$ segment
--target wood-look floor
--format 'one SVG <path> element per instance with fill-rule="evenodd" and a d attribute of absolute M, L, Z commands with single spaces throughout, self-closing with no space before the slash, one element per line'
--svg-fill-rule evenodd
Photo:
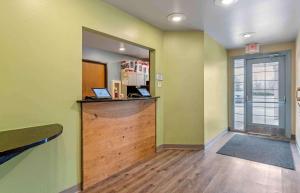
<path fill-rule="evenodd" d="M 274 166 L 254 162 L 237 158 L 216 154 L 216 153 L 234 134 L 228 133 L 204 151 L 166 150 L 157 154 L 155 157 L 121 174 L 114 176 L 91 189 L 84 192 L 86 193 L 300 193 L 300 172 L 289 170 Z M 292 149 L 297 170 L 300 170 L 300 156 L 294 144 L 292 144 Z"/>

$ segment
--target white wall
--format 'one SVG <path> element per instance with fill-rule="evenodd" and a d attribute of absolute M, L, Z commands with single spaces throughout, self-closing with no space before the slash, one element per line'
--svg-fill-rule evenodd
<path fill-rule="evenodd" d="M 126 60 L 137 60 L 137 58 L 127 56 L 115 53 L 102 50 L 98 49 L 84 47 L 83 49 L 82 56 L 83 59 L 90 60 L 102 63 L 106 63 L 107 65 L 107 77 L 109 92 L 111 89 L 111 81 L 114 80 L 121 80 L 121 73 L 120 75 L 121 67 L 121 61 Z"/>
<path fill-rule="evenodd" d="M 296 44 L 296 84 L 297 88 L 300 87 L 300 32 L 299 32 Z M 296 133 L 296 140 L 299 148 L 300 142 L 300 107 L 296 104 L 295 104 L 297 109 L 296 118 L 296 130 L 295 135 Z"/>

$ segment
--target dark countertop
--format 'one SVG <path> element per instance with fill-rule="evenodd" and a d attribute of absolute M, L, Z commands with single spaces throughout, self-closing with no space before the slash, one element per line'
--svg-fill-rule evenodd
<path fill-rule="evenodd" d="M 63 129 L 62 125 L 56 124 L 52 124 L 50 125 L 40 126 L 21 129 L 4 131 L 0 132 L 0 164 L 1 164 L 7 161 L 13 157 L 21 153 L 26 150 L 31 148 L 45 143 L 57 137 L 62 133 Z"/>
<path fill-rule="evenodd" d="M 140 98 L 132 98 L 116 99 L 96 99 L 92 100 L 94 99 L 79 100 L 76 102 L 81 103 L 86 103 L 101 102 L 115 102 L 128 101 L 143 100 L 151 100 L 161 98 L 159 97 L 142 97 Z"/>

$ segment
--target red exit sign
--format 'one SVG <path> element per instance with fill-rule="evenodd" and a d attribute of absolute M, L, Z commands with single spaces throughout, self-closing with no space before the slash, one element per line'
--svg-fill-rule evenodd
<path fill-rule="evenodd" d="M 253 54 L 261 52 L 260 51 L 260 45 L 256 43 L 251 43 L 253 44 L 247 44 L 245 50 L 246 54 Z"/>

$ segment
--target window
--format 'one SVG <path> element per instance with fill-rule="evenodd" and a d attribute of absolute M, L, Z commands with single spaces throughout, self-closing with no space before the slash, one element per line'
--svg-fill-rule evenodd
<path fill-rule="evenodd" d="M 234 73 L 233 79 L 234 79 L 233 83 L 234 95 L 233 101 L 234 105 L 233 104 L 234 118 L 234 129 L 239 130 L 244 130 L 245 112 L 245 60 L 243 59 L 237 59 L 233 61 L 235 62 L 233 67 Z"/>

